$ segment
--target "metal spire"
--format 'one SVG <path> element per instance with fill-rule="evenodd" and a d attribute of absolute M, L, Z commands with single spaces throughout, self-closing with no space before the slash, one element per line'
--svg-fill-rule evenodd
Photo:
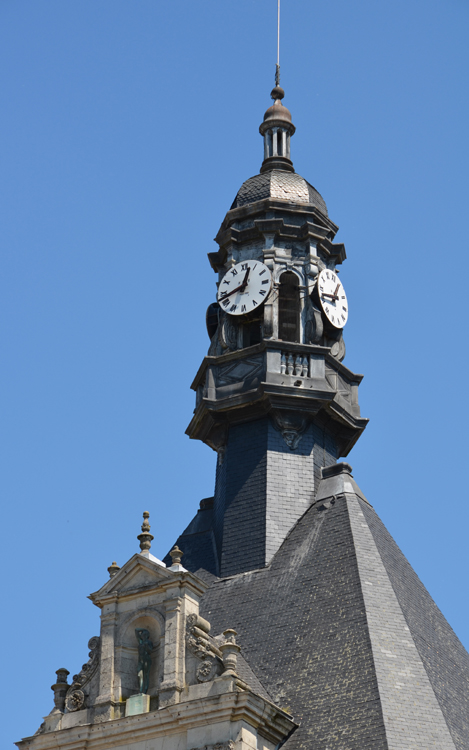
<path fill-rule="evenodd" d="M 275 85 L 278 87 L 280 84 L 280 65 L 279 60 L 280 38 L 280 0 L 277 0 L 278 7 L 277 20 L 277 58 L 275 78 Z"/>

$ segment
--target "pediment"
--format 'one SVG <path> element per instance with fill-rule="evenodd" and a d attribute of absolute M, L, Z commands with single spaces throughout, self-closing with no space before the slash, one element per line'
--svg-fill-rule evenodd
<path fill-rule="evenodd" d="M 174 573 L 149 559 L 137 553 L 108 581 L 96 592 L 90 595 L 90 599 L 99 606 L 100 601 L 117 593 L 122 594 L 140 590 L 147 587 L 156 587 L 161 584 L 166 583 L 174 576 Z"/>

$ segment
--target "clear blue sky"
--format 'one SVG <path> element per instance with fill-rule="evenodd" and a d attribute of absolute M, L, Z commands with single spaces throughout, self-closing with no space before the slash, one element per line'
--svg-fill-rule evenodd
<path fill-rule="evenodd" d="M 136 550 L 142 511 L 148 509 L 155 539 L 152 551 L 162 557 L 204 497 L 213 494 L 215 454 L 184 436 L 195 404 L 190 384 L 209 345 L 203 316 L 215 293 L 215 278 L 205 255 L 216 248 L 212 240 L 241 183 L 259 170 L 263 147 L 258 131 L 273 83 L 276 48 L 276 0 L 159 1 L 155 0 L 3 0 L 0 4 L 1 195 L 0 200 L 1 472 L 4 627 L 2 747 L 34 732 L 52 707 L 55 670 L 64 665 L 73 675 L 87 659 L 87 640 L 99 632 L 98 610 L 85 597 L 105 582 L 111 561 L 123 564 Z M 468 72 L 469 6 L 466 0 L 330 0 L 326 3 L 282 0 L 281 79 L 297 130 L 291 144 L 295 168 L 323 194 L 348 254 L 341 276 L 350 300 L 346 365 L 366 375 L 360 389 L 362 413 L 372 421 L 349 459 L 357 481 L 386 524 L 465 645 L 469 646 L 467 447 L 468 437 L 467 336 Z"/>

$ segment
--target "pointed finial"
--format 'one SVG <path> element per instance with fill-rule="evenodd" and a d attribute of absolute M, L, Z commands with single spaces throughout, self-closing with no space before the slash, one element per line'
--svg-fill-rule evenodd
<path fill-rule="evenodd" d="M 140 543 L 140 548 L 143 553 L 146 550 L 150 550 L 151 546 L 151 541 L 155 538 L 150 532 L 150 525 L 148 521 L 149 515 L 150 515 L 148 511 L 144 511 L 143 516 L 144 520 L 141 527 L 142 533 L 136 536 Z"/>
<path fill-rule="evenodd" d="M 181 563 L 181 559 L 184 553 L 178 548 L 177 543 L 169 553 L 172 560 L 172 565 L 180 565 Z"/>
<path fill-rule="evenodd" d="M 113 561 L 111 565 L 107 569 L 109 573 L 110 578 L 111 578 L 117 574 L 120 569 L 120 565 L 117 565 L 116 561 Z"/>

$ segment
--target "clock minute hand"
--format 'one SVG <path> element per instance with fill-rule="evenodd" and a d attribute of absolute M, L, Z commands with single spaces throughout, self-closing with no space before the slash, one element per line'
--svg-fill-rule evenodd
<path fill-rule="evenodd" d="M 240 288 L 244 293 L 244 291 L 246 287 L 250 271 L 250 267 L 248 267 L 243 281 Z"/>

